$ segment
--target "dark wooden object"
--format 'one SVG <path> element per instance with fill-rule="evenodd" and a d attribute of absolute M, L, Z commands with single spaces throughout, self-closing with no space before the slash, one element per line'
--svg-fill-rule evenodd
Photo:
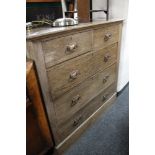
<path fill-rule="evenodd" d="M 109 0 L 107 0 L 107 2 L 106 9 L 104 10 L 96 9 L 98 10 L 93 10 L 92 1 L 93 0 L 77 0 L 77 5 L 78 15 L 79 22 L 88 22 L 92 21 L 92 17 L 94 12 L 104 12 L 106 15 L 106 20 L 110 19 L 109 18 Z M 69 13 L 73 14 L 77 12 L 77 11 L 67 11 L 67 13 Z"/>
<path fill-rule="evenodd" d="M 77 2 L 78 10 L 78 14 L 79 22 L 89 22 L 90 20 L 90 0 L 78 0 Z"/>
<path fill-rule="evenodd" d="M 32 61 L 28 61 L 26 65 L 26 78 L 27 88 L 26 111 L 26 154 L 29 155 L 33 155 L 44 154 L 48 151 L 53 147 L 53 144 L 51 135 L 46 117 L 42 101 L 40 94 L 38 83 Z"/>
<path fill-rule="evenodd" d="M 62 0 L 26 0 L 26 2 L 60 2 Z"/>

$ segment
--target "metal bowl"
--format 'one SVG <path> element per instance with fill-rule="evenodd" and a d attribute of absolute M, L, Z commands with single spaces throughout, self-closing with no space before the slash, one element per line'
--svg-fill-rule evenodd
<path fill-rule="evenodd" d="M 71 26 L 79 24 L 78 23 L 78 21 L 72 18 L 59 18 L 61 19 L 57 19 L 53 22 L 52 26 L 53 24 L 53 27 L 58 27 Z"/>

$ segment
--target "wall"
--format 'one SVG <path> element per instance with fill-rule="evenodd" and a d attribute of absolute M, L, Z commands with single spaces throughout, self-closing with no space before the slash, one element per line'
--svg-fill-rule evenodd
<path fill-rule="evenodd" d="M 120 56 L 119 73 L 118 78 L 118 82 L 117 91 L 119 91 L 128 83 L 129 79 L 129 66 L 128 68 L 129 62 L 129 54 L 127 40 L 127 21 L 126 21 L 128 13 L 128 8 L 129 0 L 110 0 L 109 3 L 109 9 L 110 13 L 109 15 L 110 19 L 115 18 L 121 18 L 125 19 L 124 24 L 123 22 L 122 38 L 121 51 Z M 106 0 L 93 0 L 93 9 L 105 9 L 106 7 Z M 99 18 L 97 19 L 103 18 L 101 19 L 105 20 L 105 15 L 101 14 L 97 13 L 99 14 L 94 14 L 93 17 L 95 19 Z"/>

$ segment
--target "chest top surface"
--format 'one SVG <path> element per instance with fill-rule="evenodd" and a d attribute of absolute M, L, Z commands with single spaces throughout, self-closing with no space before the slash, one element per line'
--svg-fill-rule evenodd
<path fill-rule="evenodd" d="M 77 25 L 73 26 L 63 27 L 45 27 L 37 28 L 30 30 L 31 31 L 26 34 L 26 39 L 29 40 L 38 39 L 46 37 L 49 35 L 55 35 L 60 33 L 69 32 L 71 31 L 84 29 L 91 28 L 98 26 L 102 26 L 104 25 L 111 24 L 119 22 L 121 22 L 124 20 L 122 19 L 110 19 L 112 20 L 104 21 L 97 21 L 85 23 L 81 23 Z"/>

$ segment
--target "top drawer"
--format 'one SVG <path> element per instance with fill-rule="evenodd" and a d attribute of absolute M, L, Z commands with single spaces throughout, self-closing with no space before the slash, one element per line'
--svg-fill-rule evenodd
<path fill-rule="evenodd" d="M 91 50 L 92 48 L 92 31 L 85 31 L 87 32 L 82 32 L 75 34 L 61 37 L 53 39 L 43 40 L 42 42 L 42 46 L 43 50 L 45 53 L 45 63 L 47 68 L 54 65 L 66 60 L 87 52 Z"/>
<path fill-rule="evenodd" d="M 105 47 L 106 47 L 114 43 L 118 42 L 119 32 L 119 25 L 115 25 L 107 27 L 94 30 L 94 47 L 95 49 L 99 49 Z"/>

